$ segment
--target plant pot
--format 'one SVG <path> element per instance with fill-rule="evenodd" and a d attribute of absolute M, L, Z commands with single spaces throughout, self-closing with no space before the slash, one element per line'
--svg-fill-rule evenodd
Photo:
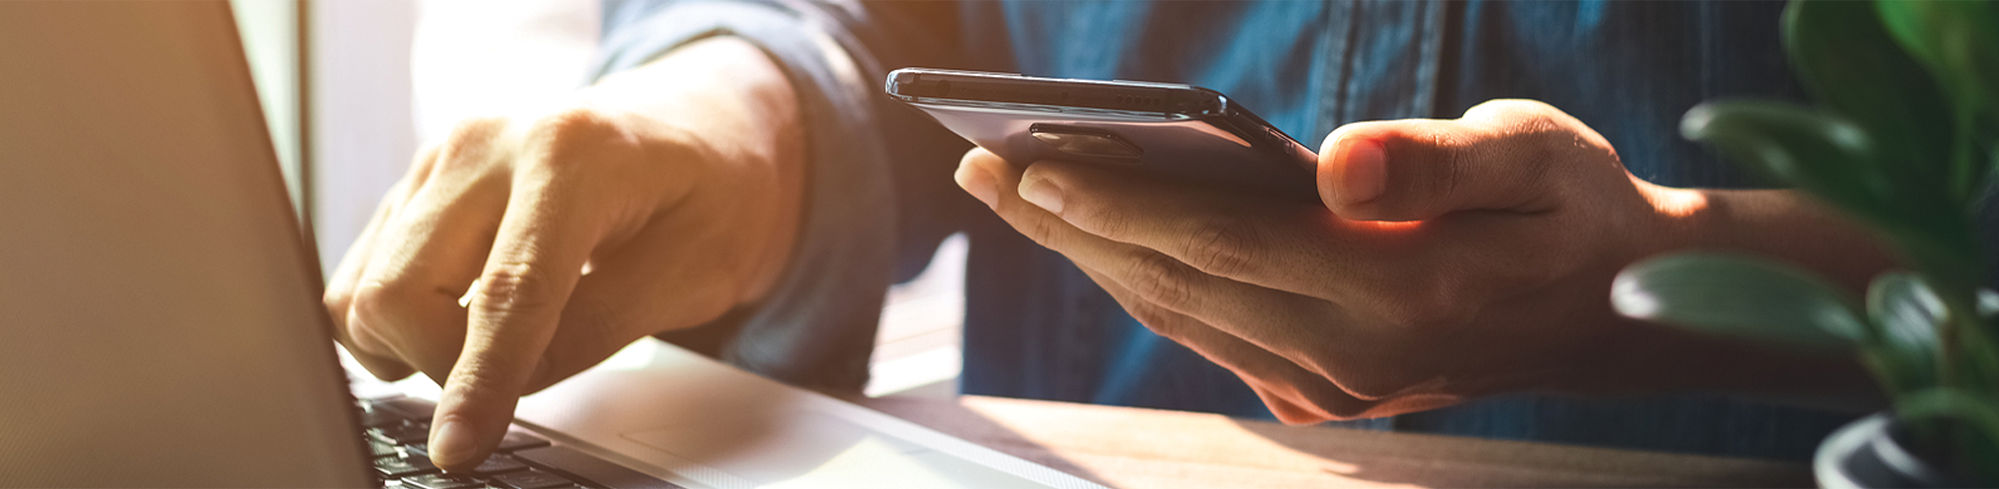
<path fill-rule="evenodd" d="M 1956 481 L 1937 465 L 1910 451 L 1900 435 L 1899 424 L 1892 414 L 1884 412 L 1862 418 L 1844 426 L 1822 441 L 1815 453 L 1813 464 L 1814 474 L 1820 487 L 1831 489 L 1961 487 L 1965 485 Z"/>

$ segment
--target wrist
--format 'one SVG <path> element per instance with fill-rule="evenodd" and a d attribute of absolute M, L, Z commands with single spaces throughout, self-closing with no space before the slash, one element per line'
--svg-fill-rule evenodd
<path fill-rule="evenodd" d="M 637 139 L 644 141 L 652 160 L 683 166 L 679 174 L 695 184 L 669 205 L 679 215 L 710 221 L 703 227 L 724 235 L 686 237 L 707 242 L 687 244 L 710 251 L 716 265 L 729 267 L 734 283 L 712 285 L 733 292 L 731 307 L 759 302 L 773 290 L 789 265 L 802 223 L 806 176 L 805 137 L 796 92 L 778 65 L 754 45 L 735 37 L 717 37 L 688 43 L 645 65 L 606 77 L 580 94 L 582 105 L 610 108 Z"/>
<path fill-rule="evenodd" d="M 1606 344 L 1621 347 L 1597 348 L 1587 355 L 1598 373 L 1579 376 L 1577 390 L 1595 394 L 1689 391 L 1728 393 L 1765 401 L 1836 408 L 1873 409 L 1882 402 L 1867 373 L 1850 354 L 1798 351 L 1727 337 L 1695 333 L 1672 326 L 1612 316 Z M 1745 253 L 1794 264 L 1826 276 L 1860 296 L 1868 279 L 1894 264 L 1892 257 L 1869 230 L 1798 192 L 1783 190 L 1725 190 L 1668 188 L 1636 181 L 1653 208 L 1658 226 L 1632 260 L 1663 254 L 1699 250 Z"/>
<path fill-rule="evenodd" d="M 1822 275 L 1856 294 L 1863 293 L 1867 284 L 1874 276 L 1897 265 L 1898 260 L 1876 233 L 1859 222 L 1800 192 L 1789 190 L 1675 190 L 1698 193 L 1705 204 L 1689 217 L 1685 247 L 1745 253 L 1790 263 Z"/>

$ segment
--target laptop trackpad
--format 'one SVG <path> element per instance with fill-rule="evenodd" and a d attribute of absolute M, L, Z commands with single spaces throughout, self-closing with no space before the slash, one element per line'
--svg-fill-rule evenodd
<path fill-rule="evenodd" d="M 940 452 L 821 413 L 808 411 L 790 414 L 750 413 L 688 421 L 682 424 L 625 433 L 623 437 L 640 444 L 706 465 L 765 487 L 788 487 L 787 480 L 808 483 L 813 487 L 1047 487 L 1013 475 Z"/>

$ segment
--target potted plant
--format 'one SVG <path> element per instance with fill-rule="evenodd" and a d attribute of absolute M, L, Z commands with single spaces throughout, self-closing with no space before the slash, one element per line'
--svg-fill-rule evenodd
<path fill-rule="evenodd" d="M 1684 136 L 1716 146 L 1729 158 L 1810 194 L 1878 231 L 1911 268 L 1875 277 L 1863 297 L 1854 297 L 1810 271 L 1768 260 L 1725 253 L 1682 253 L 1645 260 L 1624 270 L 1613 284 L 1612 302 L 1622 315 L 1692 328 L 1811 347 L 1844 349 L 1858 355 L 1893 400 L 1893 409 L 1847 425 L 1820 444 L 1813 466 L 1820 484 L 1827 487 L 1882 487 L 1999 485 L 1999 303 L 1999 295 L 1983 289 L 1988 262 L 1977 239 L 1976 212 L 1998 194 L 1994 168 L 1999 166 L 1999 2 L 1887 2 L 1795 1 L 1785 9 L 1783 36 L 1789 62 L 1818 107 L 1758 101 L 1708 102 L 1688 112 L 1681 123 Z"/>

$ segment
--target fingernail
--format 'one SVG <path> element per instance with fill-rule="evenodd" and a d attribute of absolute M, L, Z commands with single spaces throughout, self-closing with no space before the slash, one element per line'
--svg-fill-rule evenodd
<path fill-rule="evenodd" d="M 475 433 L 467 423 L 453 418 L 440 424 L 431 439 L 428 452 L 433 460 L 439 464 L 450 465 L 459 465 L 467 460 L 476 449 Z"/>
<path fill-rule="evenodd" d="M 1063 199 L 1060 188 L 1045 178 L 1035 174 L 1031 173 L 1024 176 L 1020 191 L 1022 198 L 1051 213 L 1060 215 L 1063 208 Z"/>
<path fill-rule="evenodd" d="M 1385 152 L 1381 145 L 1373 141 L 1362 139 L 1357 139 L 1345 144 L 1340 160 L 1340 173 L 1335 187 L 1339 201 L 1348 204 L 1359 204 L 1374 200 L 1384 194 L 1386 185 Z"/>
<path fill-rule="evenodd" d="M 996 209 L 997 197 L 997 188 L 995 180 L 989 173 L 968 163 L 961 165 L 954 175 L 954 178 L 960 186 L 973 196 L 991 208 Z"/>

